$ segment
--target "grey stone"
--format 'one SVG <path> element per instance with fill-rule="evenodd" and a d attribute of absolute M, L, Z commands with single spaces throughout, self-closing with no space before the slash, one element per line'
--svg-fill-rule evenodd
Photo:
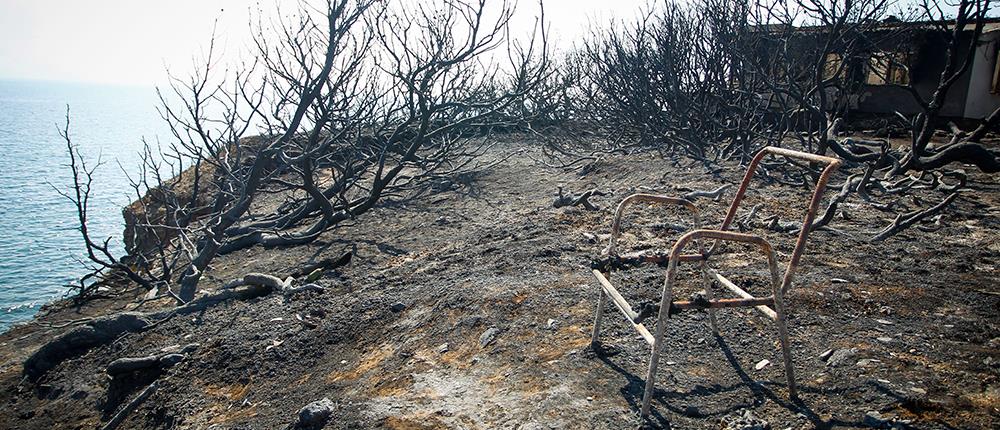
<path fill-rule="evenodd" d="M 749 409 L 735 412 L 722 418 L 721 422 L 723 430 L 771 430 L 769 422 L 758 417 Z"/>
<path fill-rule="evenodd" d="M 860 359 L 856 364 L 856 366 L 861 367 L 866 367 L 874 363 L 880 362 L 878 360 L 870 359 Z"/>
<path fill-rule="evenodd" d="M 845 349 L 840 349 L 836 350 L 831 354 L 827 360 L 827 366 L 836 367 L 844 364 L 850 362 L 852 358 L 856 355 L 857 351 L 855 348 L 847 348 Z"/>
<path fill-rule="evenodd" d="M 479 340 L 481 347 L 485 347 L 491 344 L 499 333 L 499 329 L 492 327 L 483 332 L 479 338 Z"/>
<path fill-rule="evenodd" d="M 863 418 L 863 422 L 866 426 L 878 428 L 883 426 L 886 422 L 878 412 L 874 411 L 868 411 Z"/>
<path fill-rule="evenodd" d="M 323 427 L 330 419 L 333 413 L 334 404 L 328 397 L 323 399 L 310 403 L 303 407 L 298 413 L 298 420 L 295 425 L 296 428 L 305 429 L 318 429 Z"/>
<path fill-rule="evenodd" d="M 402 311 L 406 308 L 406 305 L 400 302 L 398 302 L 390 306 L 390 310 L 395 313 L 398 313 Z"/>

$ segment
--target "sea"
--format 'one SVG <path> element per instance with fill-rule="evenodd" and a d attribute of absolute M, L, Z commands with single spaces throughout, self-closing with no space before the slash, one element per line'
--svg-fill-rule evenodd
<path fill-rule="evenodd" d="M 155 89 L 150 87 L 15 80 L 0 80 L 0 332 L 6 331 L 14 324 L 31 318 L 43 304 L 66 296 L 72 292 L 66 285 L 75 284 L 88 270 L 75 207 L 58 191 L 72 191 L 66 144 L 59 134 L 66 121 L 67 105 L 70 111 L 70 136 L 89 166 L 98 166 L 94 174 L 88 224 L 95 239 L 109 238 L 113 252 L 119 256 L 123 250 L 122 233 L 124 226 L 121 209 L 136 198 L 127 178 L 139 171 L 143 138 L 154 145 L 171 134 L 157 110 L 159 104 Z"/>

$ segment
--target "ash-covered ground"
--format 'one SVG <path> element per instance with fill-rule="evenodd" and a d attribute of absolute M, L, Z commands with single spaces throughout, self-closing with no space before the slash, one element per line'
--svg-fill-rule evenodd
<path fill-rule="evenodd" d="M 220 303 L 202 312 L 175 317 L 145 331 L 72 356 L 35 381 L 23 377 L 22 362 L 49 339 L 72 328 L 64 322 L 125 310 L 151 311 L 170 303 L 145 303 L 137 309 L 131 297 L 92 301 L 82 306 L 54 305 L 36 320 L 0 335 L 0 429 L 99 428 L 155 378 L 159 389 L 129 414 L 120 429 L 279 429 L 294 423 L 301 407 L 326 397 L 332 402 L 333 418 L 325 428 L 635 428 L 642 424 L 637 415 L 650 349 L 610 304 L 601 337 L 609 352 L 598 356 L 588 348 L 599 287 L 588 266 L 606 244 L 614 206 L 633 191 L 677 195 L 739 182 L 744 168 L 732 163 L 713 175 L 700 165 L 650 155 L 610 156 L 581 172 L 546 167 L 522 137 L 509 137 L 488 156 L 518 155 L 418 200 L 388 203 L 304 246 L 275 249 L 254 248 L 217 258 L 201 287 L 208 291 L 248 272 L 282 274 L 315 260 L 355 252 L 349 265 L 327 272 L 316 282 L 327 290 Z M 713 336 L 706 313 L 686 312 L 669 319 L 650 425 L 678 428 L 995 428 L 1000 425 L 1000 270 L 1000 188 L 993 177 L 971 174 L 969 186 L 937 222 L 910 229 L 882 243 L 867 240 L 895 217 L 852 197 L 828 229 L 812 233 L 802 264 L 786 300 L 794 365 L 801 401 L 789 401 L 775 324 L 750 308 L 719 310 L 720 337 Z M 677 236 L 674 225 L 691 226 L 683 213 L 641 205 L 625 219 L 623 250 L 666 249 Z M 809 191 L 802 187 L 755 181 L 740 214 L 759 204 L 760 217 L 776 213 L 784 223 L 801 219 Z M 734 247 L 713 259 L 713 266 L 757 295 L 768 294 L 766 266 L 753 249 Z M 105 369 L 114 359 L 162 354 L 193 344 L 179 363 L 143 380 L 111 383 Z M 664 269 L 653 267 L 614 276 L 614 282 L 630 301 L 658 300 Z M 558 185 L 573 193 L 596 188 L 611 194 L 591 199 L 601 210 L 552 206 Z M 718 226 L 733 194 L 732 187 L 719 201 L 697 199 L 706 227 Z M 759 227 L 750 231 L 767 236 L 785 265 L 796 236 Z M 900 208 L 926 207 L 943 199 L 945 192 L 915 189 L 915 197 L 900 198 Z M 681 299 L 705 287 L 696 271 L 682 270 L 676 295 Z M 277 205 L 282 197 L 273 195 L 259 205 Z"/>

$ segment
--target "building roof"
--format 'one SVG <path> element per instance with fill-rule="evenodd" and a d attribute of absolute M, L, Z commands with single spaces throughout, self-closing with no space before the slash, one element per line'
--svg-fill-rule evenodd
<path fill-rule="evenodd" d="M 934 20 L 912 21 L 903 21 L 891 15 L 890 17 L 871 27 L 868 29 L 889 30 L 898 29 L 906 27 L 911 28 L 924 28 L 929 30 L 938 28 L 942 25 L 951 30 L 955 25 L 954 20 Z M 984 18 L 983 33 L 988 33 L 1000 31 L 1000 17 Z M 803 26 L 794 27 L 790 30 L 800 32 L 821 32 L 830 27 L 827 25 L 805 25 Z M 769 24 L 755 27 L 762 28 L 767 32 L 780 32 L 789 30 L 788 26 L 783 24 Z M 976 23 L 972 22 L 965 25 L 964 31 L 974 31 Z"/>

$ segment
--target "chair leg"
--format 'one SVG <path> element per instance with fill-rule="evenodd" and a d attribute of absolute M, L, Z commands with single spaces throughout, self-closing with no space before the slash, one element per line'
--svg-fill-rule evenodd
<path fill-rule="evenodd" d="M 596 350 L 600 343 L 600 338 L 599 340 L 601 326 L 605 305 L 607 298 L 603 288 L 599 288 L 599 298 L 594 319 L 591 343 L 591 347 Z"/>
<path fill-rule="evenodd" d="M 786 321 L 786 316 L 780 287 L 775 288 L 774 299 L 774 304 L 776 316 L 776 324 L 778 329 L 780 342 L 782 351 L 786 377 L 790 398 L 794 399 L 797 398 L 797 393 L 793 368 Z"/>
<path fill-rule="evenodd" d="M 714 293 L 712 289 L 712 279 L 708 273 L 707 269 L 707 265 L 703 260 L 700 265 L 703 279 L 705 283 L 706 298 L 710 301 L 714 300 Z M 719 334 L 716 315 L 716 308 L 709 308 L 708 311 L 711 326 L 714 336 Z"/>
<path fill-rule="evenodd" d="M 651 399 L 655 384 L 655 380 L 658 364 L 660 351 L 662 347 L 662 339 L 658 335 L 654 340 L 651 357 L 645 380 L 644 394 L 643 397 L 640 416 L 645 419 L 649 414 Z M 657 330 L 659 333 L 659 328 Z"/>
<path fill-rule="evenodd" d="M 674 280 L 676 269 L 676 261 L 671 261 L 668 268 L 660 305 L 650 361 L 645 381 L 644 392 L 641 409 L 641 417 L 646 418 L 649 414 L 651 400 L 655 384 L 656 374 L 660 354 L 663 347 L 666 325 L 669 318 L 669 309 L 672 302 L 672 285 Z"/>

